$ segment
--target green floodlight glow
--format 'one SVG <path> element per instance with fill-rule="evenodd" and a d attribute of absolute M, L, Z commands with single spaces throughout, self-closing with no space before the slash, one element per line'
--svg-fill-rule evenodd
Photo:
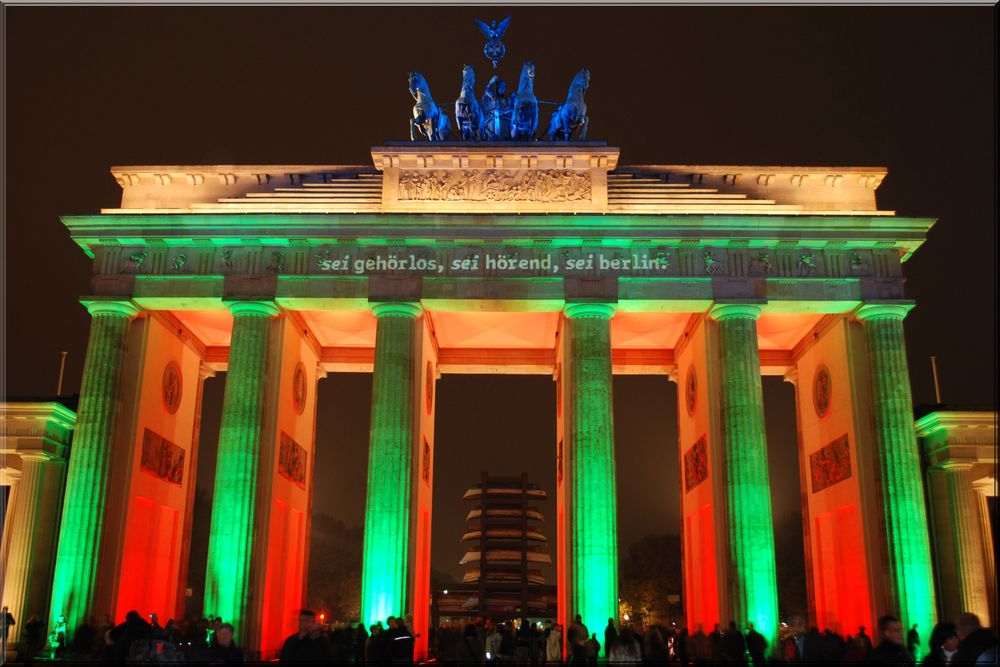
<path fill-rule="evenodd" d="M 79 413 L 69 461 L 54 573 L 49 620 L 50 624 L 61 615 L 65 615 L 70 640 L 75 629 L 93 613 L 100 544 L 103 536 L 112 442 L 120 395 L 126 337 L 130 320 L 138 314 L 138 308 L 126 301 L 94 301 L 86 304 L 92 318 L 92 322 L 80 394 Z"/>
<path fill-rule="evenodd" d="M 573 609 L 569 615 L 579 614 L 589 631 L 599 633 L 609 618 L 618 619 L 618 563 L 615 470 L 610 323 L 614 310 L 613 305 L 596 303 L 574 303 L 566 305 L 565 314 L 570 321 L 569 332 L 571 410 L 568 415 L 572 447 L 572 511 Z"/>
<path fill-rule="evenodd" d="M 731 618 L 719 619 L 724 624 L 732 621 L 742 628 L 748 621 L 766 638 L 770 647 L 777 647 L 778 613 L 775 556 L 762 389 L 756 323 L 761 310 L 757 305 L 728 304 L 714 306 L 710 316 L 718 322 L 722 368 L 722 412 L 730 561 L 731 565 L 730 594 Z"/>
<path fill-rule="evenodd" d="M 390 616 L 401 616 L 405 613 L 410 523 L 413 409 L 414 353 L 415 336 L 414 321 L 421 311 L 419 305 L 411 303 L 378 303 L 371 306 L 377 318 L 376 344 L 373 378 L 369 457 L 362 568 L 361 617 L 366 626 L 385 620 Z"/>
<path fill-rule="evenodd" d="M 898 613 L 905 629 L 917 624 L 924 634 L 934 626 L 936 614 L 934 580 L 921 467 L 913 420 L 912 401 L 902 322 L 909 308 L 901 304 L 873 304 L 861 307 L 857 313 L 865 329 L 872 386 L 872 406 L 875 422 L 877 459 L 880 471 L 884 519 L 888 550 L 890 599 L 898 605 L 897 609 L 889 609 L 887 613 Z M 927 650 L 921 645 L 916 652 L 922 655 Z"/>
<path fill-rule="evenodd" d="M 266 377 L 268 337 L 271 318 L 278 314 L 277 306 L 268 302 L 234 302 L 228 304 L 233 315 L 233 327 L 221 422 L 206 571 L 204 613 L 218 616 L 235 626 L 238 636 L 247 637 L 246 617 L 253 549 L 258 474 L 263 420 L 263 400 Z"/>

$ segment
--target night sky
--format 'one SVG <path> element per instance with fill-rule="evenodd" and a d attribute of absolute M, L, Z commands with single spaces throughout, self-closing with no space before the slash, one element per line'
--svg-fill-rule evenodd
<path fill-rule="evenodd" d="M 108 167 L 131 164 L 293 163 L 369 163 L 371 146 L 406 137 L 412 100 L 407 90 L 407 70 L 423 71 L 438 102 L 450 106 L 459 89 L 463 62 L 477 66 L 481 88 L 489 67 L 473 19 L 513 16 L 501 73 L 514 82 L 522 59 L 536 61 L 538 98 L 561 101 L 574 73 L 589 66 L 590 137 L 621 148 L 621 163 L 887 166 L 890 173 L 879 190 L 879 207 L 939 219 L 925 244 L 905 266 L 909 296 L 919 304 L 906 321 L 914 399 L 925 404 L 934 400 L 928 356 L 937 354 L 944 402 L 954 406 L 995 408 L 995 45 L 993 8 L 399 8 L 190 8 L 9 8 L 6 17 L 6 367 L 7 396 L 52 395 L 61 350 L 69 350 L 65 393 L 78 392 L 90 320 L 77 298 L 87 289 L 89 262 L 56 217 L 118 205 L 120 191 Z M 554 477 L 554 385 L 548 377 L 444 376 L 439 383 L 433 566 L 457 575 L 464 513 L 460 495 L 484 469 L 499 474 L 525 472 L 552 491 Z M 625 546 L 648 534 L 679 530 L 675 386 L 660 376 L 615 378 L 620 543 Z M 317 469 L 314 509 L 355 525 L 362 521 L 371 381 L 365 375 L 343 374 L 320 382 Z M 776 378 L 764 378 L 775 517 L 799 511 L 793 388 Z M 207 382 L 199 485 L 210 484 L 223 376 Z"/>

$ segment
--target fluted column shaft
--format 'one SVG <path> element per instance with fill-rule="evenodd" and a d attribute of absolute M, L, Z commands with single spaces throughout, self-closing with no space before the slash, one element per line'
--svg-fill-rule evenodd
<path fill-rule="evenodd" d="M 271 319 L 279 313 L 272 302 L 233 302 L 227 305 L 234 316 L 220 428 L 206 573 L 204 612 L 218 616 L 235 626 L 237 637 L 246 637 L 258 480 L 263 421 L 263 403 L 267 369 L 268 342 Z"/>
<path fill-rule="evenodd" d="M 996 481 L 992 477 L 976 481 L 973 486 L 976 493 L 977 515 L 982 542 L 980 547 L 982 551 L 985 577 L 985 584 L 989 609 L 996 609 L 996 599 L 997 595 L 995 557 L 994 553 L 992 524 L 988 504 L 988 497 L 996 493 Z M 989 621 L 983 621 L 984 626 L 993 624 L 996 620 L 991 617 Z"/>
<path fill-rule="evenodd" d="M 983 542 L 981 534 L 981 523 L 978 516 L 978 503 L 970 475 L 971 464 L 959 463 L 945 466 L 948 484 L 949 502 L 953 518 L 952 531 L 953 544 L 959 589 L 959 596 L 962 610 L 977 614 L 985 628 L 990 625 L 990 609 L 987 598 L 987 577 L 984 565 Z"/>
<path fill-rule="evenodd" d="M 580 614 L 585 625 L 593 632 L 599 632 L 609 618 L 618 619 L 618 568 L 616 474 L 614 439 L 610 321 L 615 308 L 608 304 L 567 304 L 566 309 L 570 363 L 568 420 L 571 447 L 572 481 L 571 509 L 572 513 L 573 605 L 570 615 Z"/>
<path fill-rule="evenodd" d="M 406 591 L 410 541 L 411 477 L 414 424 L 413 385 L 415 376 L 415 320 L 422 311 L 416 303 L 374 303 L 372 307 L 377 319 L 376 347 L 374 361 L 362 572 L 361 611 L 362 620 L 367 625 L 383 621 L 389 616 L 402 616 L 406 611 Z"/>
<path fill-rule="evenodd" d="M 138 309 L 127 301 L 95 301 L 87 304 L 92 322 L 81 387 L 78 414 L 67 470 L 66 487 L 59 533 L 49 624 L 53 626 L 60 615 L 65 615 L 67 632 L 71 636 L 83 621 L 92 620 L 100 549 L 104 531 L 111 453 L 115 428 L 121 403 L 121 388 L 127 333 L 130 320 L 138 314 Z"/>
<path fill-rule="evenodd" d="M 890 606 L 886 613 L 898 613 L 906 629 L 917 623 L 924 634 L 935 624 L 936 607 L 933 572 L 921 466 L 914 427 L 913 407 L 903 331 L 904 305 L 873 305 L 862 306 L 856 315 L 863 323 L 867 342 L 876 443 L 876 455 L 879 468 L 884 521 L 888 550 Z"/>
<path fill-rule="evenodd" d="M 760 364 L 756 327 L 761 308 L 753 305 L 726 304 L 715 306 L 709 315 L 718 322 L 722 369 L 721 381 L 724 471 L 726 486 L 728 534 L 730 569 L 730 618 L 719 619 L 724 623 L 731 621 L 742 627 L 749 621 L 767 639 L 770 647 L 776 647 L 778 618 L 773 526 Z"/>
<path fill-rule="evenodd" d="M 22 468 L 16 496 L 8 511 L 9 539 L 3 569 L 3 601 L 17 622 L 11 629 L 9 641 L 18 642 L 25 623 L 30 615 L 44 613 L 43 605 L 48 604 L 47 593 L 55 534 L 55 520 L 58 516 L 58 504 L 61 500 L 66 465 L 63 460 L 40 455 L 21 454 Z"/>

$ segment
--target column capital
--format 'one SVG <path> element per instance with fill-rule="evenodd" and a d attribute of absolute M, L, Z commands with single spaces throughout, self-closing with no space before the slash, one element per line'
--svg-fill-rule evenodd
<path fill-rule="evenodd" d="M 261 315 L 269 317 L 274 317 L 278 316 L 280 312 L 276 304 L 271 301 L 241 301 L 228 301 L 224 303 L 234 317 L 241 315 Z"/>
<path fill-rule="evenodd" d="M 787 369 L 783 377 L 783 381 L 788 382 L 794 385 L 797 385 L 799 380 L 799 370 L 797 365 L 793 365 Z"/>
<path fill-rule="evenodd" d="M 974 491 L 984 496 L 995 496 L 997 493 L 997 480 L 992 477 L 986 477 L 973 481 L 971 485 Z"/>
<path fill-rule="evenodd" d="M 760 304 L 750 303 L 716 303 L 708 310 L 708 316 L 717 321 L 723 321 L 728 319 L 743 318 L 758 319 L 761 313 L 762 309 Z"/>
<path fill-rule="evenodd" d="M 564 309 L 564 314 L 568 319 L 589 318 L 599 318 L 610 319 L 615 314 L 616 308 L 616 304 L 601 302 L 575 302 L 565 304 Z"/>
<path fill-rule="evenodd" d="M 415 318 L 419 317 L 423 312 L 420 304 L 415 302 L 379 301 L 377 302 L 370 302 L 369 305 L 376 317 L 393 316 L 401 316 Z"/>
<path fill-rule="evenodd" d="M 862 305 L 856 310 L 854 314 L 857 319 L 861 321 L 876 319 L 893 319 L 902 320 L 915 305 L 910 302 L 891 302 L 887 303 L 867 303 Z"/>
<path fill-rule="evenodd" d="M 939 462 L 937 466 L 944 470 L 957 472 L 970 470 L 975 465 L 976 461 L 971 459 L 954 458 L 950 458 Z"/>
<path fill-rule="evenodd" d="M 95 316 L 101 314 L 107 314 L 123 316 L 130 319 L 135 317 L 140 314 L 141 310 L 129 300 L 115 299 L 105 299 L 94 298 L 90 299 L 80 299 L 81 303 L 86 307 L 91 316 Z"/>

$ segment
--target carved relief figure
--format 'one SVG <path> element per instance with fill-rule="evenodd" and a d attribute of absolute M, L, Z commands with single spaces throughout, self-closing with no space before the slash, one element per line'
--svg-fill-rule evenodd
<path fill-rule="evenodd" d="M 185 458 L 185 450 L 146 428 L 144 432 L 140 464 L 140 469 L 164 481 L 178 485 L 182 484 Z"/>
<path fill-rule="evenodd" d="M 757 258 L 751 260 L 750 269 L 752 273 L 759 273 L 770 274 L 772 270 L 772 262 L 769 253 L 760 253 Z"/>
<path fill-rule="evenodd" d="M 806 253 L 801 256 L 799 260 L 800 271 L 805 275 L 812 275 L 817 269 L 813 253 Z"/>
<path fill-rule="evenodd" d="M 691 447 L 684 453 L 684 465 L 685 487 L 686 492 L 691 490 L 706 479 L 708 475 L 707 466 L 707 455 L 705 437 L 703 436 Z"/>
<path fill-rule="evenodd" d="M 124 273 L 140 273 L 144 263 L 148 255 L 147 251 L 140 251 L 129 256 L 129 259 L 122 265 L 121 272 Z"/>
<path fill-rule="evenodd" d="M 283 431 L 281 435 L 278 468 L 279 475 L 287 479 L 300 488 L 304 488 L 305 484 L 307 460 L 307 453 L 303 447 L 293 440 L 291 436 Z"/>
<path fill-rule="evenodd" d="M 810 468 L 812 484 L 812 492 L 815 493 L 847 479 L 852 476 L 852 472 L 849 443 L 847 435 L 845 435 L 810 455 Z"/>

